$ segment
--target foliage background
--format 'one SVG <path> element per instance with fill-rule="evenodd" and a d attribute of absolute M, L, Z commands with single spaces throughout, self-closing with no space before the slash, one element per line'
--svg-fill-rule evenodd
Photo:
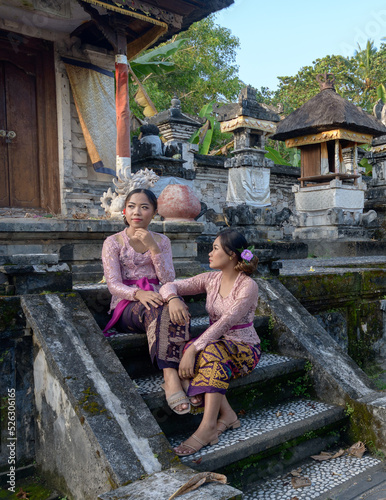
<path fill-rule="evenodd" d="M 237 50 L 240 46 L 238 38 L 232 35 L 230 30 L 215 24 L 213 15 L 193 25 L 186 31 L 180 34 L 171 41 L 186 40 L 177 50 L 163 53 L 160 45 L 160 66 L 155 70 L 150 67 L 139 77 L 158 112 L 170 107 L 172 96 L 177 95 L 181 101 L 183 112 L 197 117 L 211 103 L 219 103 L 236 102 L 241 88 L 248 84 L 254 86 L 254 82 L 244 82 L 240 80 L 236 58 Z M 340 95 L 370 113 L 380 95 L 386 99 L 386 45 L 382 44 L 380 49 L 375 48 L 373 43 L 370 39 L 364 48 L 359 46 L 353 57 L 344 57 L 340 55 L 327 55 L 301 68 L 294 76 L 279 76 L 279 88 L 273 91 L 266 87 L 256 88 L 258 101 L 272 106 L 285 117 L 319 92 L 319 86 L 315 78 L 320 73 L 333 73 L 335 77 L 335 88 Z M 277 151 L 285 164 L 299 166 L 299 157 L 295 151 L 287 150 L 283 143 L 269 141 L 270 155 L 275 156 L 273 150 Z M 230 135 L 222 136 L 214 120 L 214 126 L 208 150 L 218 149 L 230 140 Z M 143 110 L 133 99 L 138 87 L 130 86 L 131 108 L 136 116 L 143 118 Z"/>

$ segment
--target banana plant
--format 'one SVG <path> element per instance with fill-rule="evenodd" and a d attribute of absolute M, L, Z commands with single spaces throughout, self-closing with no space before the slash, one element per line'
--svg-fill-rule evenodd
<path fill-rule="evenodd" d="M 202 127 L 195 132 L 190 139 L 189 142 L 195 144 L 199 144 L 199 153 L 204 155 L 208 154 L 211 146 L 213 135 L 215 130 L 220 128 L 218 121 L 212 116 L 214 100 L 202 107 L 199 113 L 199 117 L 207 119 L 206 120 Z"/>
<path fill-rule="evenodd" d="M 383 103 L 386 103 L 386 89 L 384 85 L 385 84 L 380 84 L 377 88 L 377 97 L 383 101 Z"/>
<path fill-rule="evenodd" d="M 173 42 L 167 43 L 147 52 L 146 52 L 129 63 L 133 71 L 139 79 L 142 79 L 151 74 L 151 73 L 159 75 L 173 71 L 175 65 L 173 61 L 167 60 L 186 43 L 188 39 L 178 39 Z"/>
<path fill-rule="evenodd" d="M 143 110 L 144 115 L 148 117 L 157 114 L 157 110 L 143 85 L 143 81 L 152 74 L 161 75 L 173 71 L 175 66 L 174 61 L 167 60 L 186 43 L 187 39 L 180 39 L 173 42 L 167 43 L 147 52 L 130 62 L 129 66 L 129 70 L 135 85 L 137 85 L 138 89 L 134 96 L 135 101 Z"/>
<path fill-rule="evenodd" d="M 269 146 L 265 145 L 264 148 L 269 152 L 265 154 L 266 158 L 273 160 L 275 164 L 279 165 L 288 166 L 300 167 L 301 159 L 300 150 L 296 148 L 286 148 L 286 154 L 288 153 L 290 160 L 288 161 L 276 150 Z"/>

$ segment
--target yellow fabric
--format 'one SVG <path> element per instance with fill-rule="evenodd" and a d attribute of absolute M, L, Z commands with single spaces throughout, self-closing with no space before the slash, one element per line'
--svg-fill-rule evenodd
<path fill-rule="evenodd" d="M 73 65 L 66 63 L 65 66 L 68 74 L 73 95 L 88 153 L 93 164 L 103 163 L 103 167 L 110 169 L 115 173 L 116 141 L 116 121 L 114 87 L 114 78 L 88 68 Z"/>

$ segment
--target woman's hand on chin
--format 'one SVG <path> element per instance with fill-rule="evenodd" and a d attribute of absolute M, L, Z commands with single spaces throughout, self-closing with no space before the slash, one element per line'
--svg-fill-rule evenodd
<path fill-rule="evenodd" d="M 190 318 L 190 314 L 187 305 L 182 300 L 176 297 L 169 301 L 169 313 L 172 323 L 176 324 L 180 326 L 184 326 L 189 322 Z"/>
<path fill-rule="evenodd" d="M 160 253 L 160 250 L 158 246 L 151 233 L 147 229 L 141 228 L 137 228 L 139 229 L 135 229 L 133 239 L 140 241 L 146 249 L 151 251 L 153 253 Z"/>

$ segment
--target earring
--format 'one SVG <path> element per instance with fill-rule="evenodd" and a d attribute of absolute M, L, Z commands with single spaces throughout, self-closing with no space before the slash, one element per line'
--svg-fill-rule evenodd
<path fill-rule="evenodd" d="M 230 262 L 233 258 L 231 255 L 229 258 Z"/>

